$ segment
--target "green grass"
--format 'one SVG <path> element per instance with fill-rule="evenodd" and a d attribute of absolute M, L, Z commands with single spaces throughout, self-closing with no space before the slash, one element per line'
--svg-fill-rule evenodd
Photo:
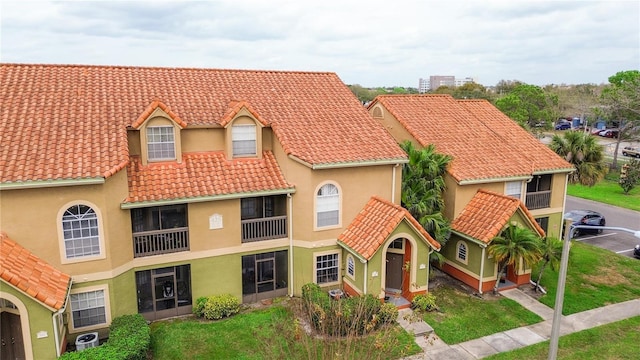
<path fill-rule="evenodd" d="M 425 322 L 432 326 L 436 334 L 447 344 L 454 344 L 511 329 L 536 323 L 543 320 L 537 315 L 530 312 L 514 301 L 506 298 L 484 300 L 448 287 L 441 287 L 431 292 L 435 295 L 439 311 L 425 313 L 424 318 Z"/>
<path fill-rule="evenodd" d="M 274 305 L 267 309 L 247 311 L 219 321 L 208 321 L 192 317 L 154 322 L 151 326 L 153 360 L 224 359 L 320 359 L 339 357 L 365 359 L 381 359 L 398 358 L 420 352 L 420 348 L 415 344 L 414 337 L 398 326 L 388 327 L 367 336 L 355 338 L 326 339 L 307 335 L 294 315 L 294 310 L 288 305 Z"/>
<path fill-rule="evenodd" d="M 636 259 L 619 255 L 607 250 L 579 242 L 573 241 L 569 259 L 563 306 L 563 314 L 567 315 L 633 299 L 640 298 L 640 262 Z M 547 267 L 540 284 L 547 290 L 547 294 L 539 299 L 542 303 L 554 308 L 557 286 L 558 272 Z M 536 267 L 533 272 L 533 278 L 537 279 L 538 270 Z"/>
<path fill-rule="evenodd" d="M 592 187 L 573 184 L 568 185 L 567 191 L 567 195 L 573 196 L 596 201 L 629 209 L 640 211 L 640 183 L 626 195 L 618 183 L 619 177 L 619 172 L 612 171 L 600 182 Z"/>
<path fill-rule="evenodd" d="M 578 359 L 576 360 L 593 359 L 606 360 L 635 359 L 639 358 L 639 351 L 638 344 L 640 340 L 640 316 L 563 336 L 559 340 L 557 359 L 561 360 Z M 485 358 L 491 360 L 509 360 L 514 359 L 527 360 L 548 359 L 549 341 L 504 353 Z"/>

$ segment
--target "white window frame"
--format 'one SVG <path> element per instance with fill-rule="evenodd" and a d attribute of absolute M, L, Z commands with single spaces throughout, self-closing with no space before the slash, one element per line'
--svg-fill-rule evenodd
<path fill-rule="evenodd" d="M 327 229 L 336 228 L 341 226 L 341 190 L 336 183 L 330 182 L 322 183 L 316 190 L 315 195 L 315 209 L 314 224 L 316 229 Z M 337 215 L 333 221 L 324 223 L 324 222 L 320 220 L 320 217 L 329 213 L 334 213 L 334 211 Z"/>
<path fill-rule="evenodd" d="M 520 200 L 522 200 L 522 192 L 523 182 L 521 181 L 513 181 L 509 182 L 506 182 L 505 185 L 505 192 L 504 190 L 505 195 L 516 198 Z"/>
<path fill-rule="evenodd" d="M 111 317 L 109 299 L 109 293 L 108 284 L 100 285 L 75 289 L 70 292 L 69 303 L 70 303 L 69 314 L 69 325 L 72 333 L 76 331 L 74 330 L 83 331 L 94 330 L 108 327 L 111 322 Z M 96 310 L 101 308 L 104 316 L 104 321 L 89 325 L 81 326 L 77 326 L 74 319 L 74 313 L 78 311 Z M 78 297 L 80 295 L 88 296 L 91 295 L 98 295 L 93 297 L 88 297 L 84 299 L 74 299 L 74 297 Z M 82 306 L 79 308 L 76 307 L 81 304 L 77 302 L 80 301 Z"/>
<path fill-rule="evenodd" d="M 466 242 L 462 241 L 458 241 L 456 245 L 456 260 L 466 265 L 468 264 L 469 254 L 469 248 Z M 463 251 L 462 257 L 461 254 L 461 249 L 465 249 Z"/>
<path fill-rule="evenodd" d="M 347 255 L 346 264 L 346 272 L 349 277 L 353 280 L 355 280 L 355 262 L 354 257 L 350 254 Z"/>
<path fill-rule="evenodd" d="M 340 266 L 341 262 L 340 255 L 340 251 L 334 250 L 329 251 L 313 253 L 314 265 L 314 273 L 313 279 L 315 283 L 321 286 L 326 286 L 335 285 L 340 283 L 341 275 Z M 335 268 L 336 274 L 336 280 L 332 281 L 327 281 L 319 282 L 319 275 L 318 277 L 320 271 L 330 270 Z M 329 266 L 318 266 L 318 261 L 325 263 L 330 260 L 333 265 Z M 336 258 L 330 259 L 327 257 L 335 257 Z M 322 277 L 326 276 L 325 274 L 321 274 Z"/>
<path fill-rule="evenodd" d="M 255 124 L 241 124 L 237 125 L 232 125 L 231 131 L 232 143 L 232 151 L 233 157 L 248 157 L 257 155 L 257 128 Z"/>
<path fill-rule="evenodd" d="M 147 126 L 146 131 L 147 161 L 151 162 L 176 160 L 176 149 L 175 128 L 170 125 L 160 125 L 158 126 Z"/>
<path fill-rule="evenodd" d="M 102 223 L 102 216 L 99 209 L 96 205 L 86 201 L 73 201 L 66 204 L 59 209 L 57 219 L 57 223 L 59 238 L 59 246 L 61 262 L 63 264 L 96 260 L 105 258 L 104 233 Z M 82 243 L 88 239 L 91 248 L 97 246 L 98 251 L 88 251 L 85 255 L 81 255 L 68 256 L 67 247 L 68 243 L 73 241 Z M 92 211 L 92 216 L 73 215 L 68 211 L 75 207 L 86 207 Z M 85 211 L 84 215 L 88 214 Z M 77 225 L 75 229 L 73 227 Z"/>

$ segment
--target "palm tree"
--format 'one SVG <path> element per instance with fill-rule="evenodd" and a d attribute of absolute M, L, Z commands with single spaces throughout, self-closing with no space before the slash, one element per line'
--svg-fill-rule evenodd
<path fill-rule="evenodd" d="M 431 145 L 419 150 L 410 141 L 406 141 L 400 145 L 408 155 L 409 162 L 403 166 L 402 175 L 402 188 L 401 203 L 424 228 L 432 236 L 443 246 L 450 235 L 450 224 L 441 213 L 444 207 L 444 200 L 442 194 L 445 189 L 444 175 L 447 167 L 452 158 L 447 155 L 440 154 L 435 151 L 435 146 Z"/>
<path fill-rule="evenodd" d="M 521 258 L 526 266 L 530 266 L 538 261 L 541 257 L 541 242 L 540 238 L 530 230 L 510 224 L 501 234 L 493 239 L 487 249 L 489 254 L 493 256 L 495 260 L 499 265 L 499 271 L 493 291 L 496 295 L 499 284 L 499 281 L 508 266 L 515 265 Z"/>
<path fill-rule="evenodd" d="M 536 293 L 540 287 L 539 285 L 544 271 L 547 265 L 550 265 L 552 270 L 556 270 L 556 269 L 560 262 L 563 249 L 563 243 L 559 239 L 551 237 L 545 237 L 541 243 L 541 259 L 543 262 L 539 272 L 538 278 L 534 286 Z"/>
<path fill-rule="evenodd" d="M 562 137 L 558 135 L 554 135 L 549 146 L 553 151 L 570 163 L 577 169 L 570 174 L 568 181 L 573 184 L 577 183 L 588 186 L 592 186 L 602 180 L 608 171 L 608 167 L 604 161 L 603 147 L 597 143 L 597 139 L 587 133 L 575 131 L 566 131 Z"/>

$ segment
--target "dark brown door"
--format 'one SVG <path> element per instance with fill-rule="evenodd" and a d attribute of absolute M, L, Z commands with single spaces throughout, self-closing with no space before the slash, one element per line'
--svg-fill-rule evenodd
<path fill-rule="evenodd" d="M 5 360 L 21 360 L 25 359 L 24 348 L 21 325 L 20 320 L 20 316 L 9 312 L 2 312 L 0 316 L 0 332 L 1 342 L 0 359 Z"/>
<path fill-rule="evenodd" d="M 391 289 L 402 290 L 402 278 L 403 274 L 402 269 L 404 254 L 389 253 L 388 251 L 386 261 L 387 259 L 386 270 L 386 280 L 385 289 Z"/>

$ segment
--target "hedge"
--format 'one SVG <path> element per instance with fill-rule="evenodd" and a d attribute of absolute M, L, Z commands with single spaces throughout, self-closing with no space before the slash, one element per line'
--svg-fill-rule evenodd
<path fill-rule="evenodd" d="M 58 359 L 63 360 L 146 360 L 148 351 L 150 347 L 150 329 L 145 319 L 139 314 L 125 315 L 114 318 L 110 326 L 109 337 L 108 341 L 104 344 L 100 346 L 86 349 L 82 351 L 68 352 L 65 353 Z"/>

